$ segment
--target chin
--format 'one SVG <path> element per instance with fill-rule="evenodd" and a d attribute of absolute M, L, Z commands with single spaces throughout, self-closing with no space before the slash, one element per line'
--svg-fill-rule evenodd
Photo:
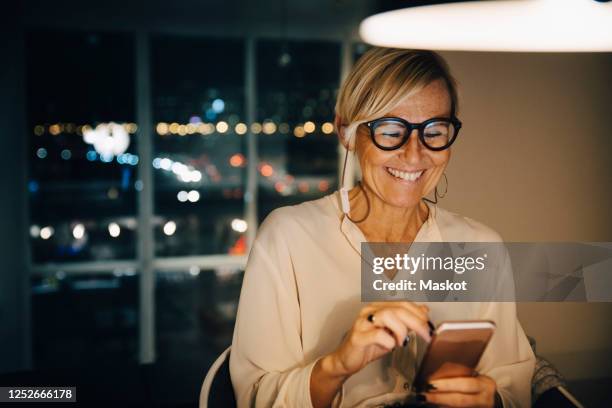
<path fill-rule="evenodd" d="M 384 190 L 384 194 L 381 194 L 383 201 L 392 206 L 400 208 L 411 208 L 416 206 L 420 203 L 421 196 L 412 192 L 403 191 L 400 189 L 391 188 Z"/>
<path fill-rule="evenodd" d="M 422 197 L 422 188 L 419 184 L 425 181 L 425 179 L 413 181 L 398 180 L 389 176 L 386 172 L 383 174 L 379 174 L 380 177 L 375 184 L 378 188 L 375 190 L 379 198 L 387 204 L 394 207 L 401 208 L 412 208 L 418 205 Z"/>

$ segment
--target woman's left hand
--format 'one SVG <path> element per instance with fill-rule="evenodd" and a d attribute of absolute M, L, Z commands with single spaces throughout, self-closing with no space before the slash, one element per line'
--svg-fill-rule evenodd
<path fill-rule="evenodd" d="M 496 383 L 492 378 L 484 375 L 480 375 L 473 377 L 461 377 L 444 379 L 432 380 L 430 390 L 425 395 L 428 402 L 444 407 L 474 407 L 491 408 L 495 406 Z"/>

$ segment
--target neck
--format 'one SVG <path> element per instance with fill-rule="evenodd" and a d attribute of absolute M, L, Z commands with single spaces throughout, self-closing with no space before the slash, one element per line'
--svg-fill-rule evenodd
<path fill-rule="evenodd" d="M 421 201 L 413 207 L 395 207 L 381 200 L 377 195 L 362 184 L 349 190 L 350 215 L 369 242 L 413 242 L 419 230 L 430 214 L 426 204 Z"/>

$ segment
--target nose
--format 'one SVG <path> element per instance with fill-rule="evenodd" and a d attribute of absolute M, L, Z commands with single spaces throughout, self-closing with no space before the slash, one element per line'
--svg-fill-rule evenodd
<path fill-rule="evenodd" d="M 399 153 L 403 161 L 410 164 L 416 164 L 421 162 L 425 147 L 419 140 L 418 129 L 413 129 L 409 137 L 407 142 L 401 147 Z"/>

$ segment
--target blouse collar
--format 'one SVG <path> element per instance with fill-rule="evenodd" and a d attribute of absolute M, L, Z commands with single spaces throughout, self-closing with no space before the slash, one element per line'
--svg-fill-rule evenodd
<path fill-rule="evenodd" d="M 361 229 L 344 214 L 341 209 L 341 199 L 339 191 L 335 191 L 332 195 L 328 196 L 332 201 L 340 220 L 340 230 L 354 250 L 361 255 L 361 243 L 367 241 Z M 425 202 L 429 210 L 429 215 L 427 220 L 423 223 L 414 240 L 416 242 L 442 242 L 442 239 L 437 220 L 438 212 L 437 206 L 431 203 Z"/>

